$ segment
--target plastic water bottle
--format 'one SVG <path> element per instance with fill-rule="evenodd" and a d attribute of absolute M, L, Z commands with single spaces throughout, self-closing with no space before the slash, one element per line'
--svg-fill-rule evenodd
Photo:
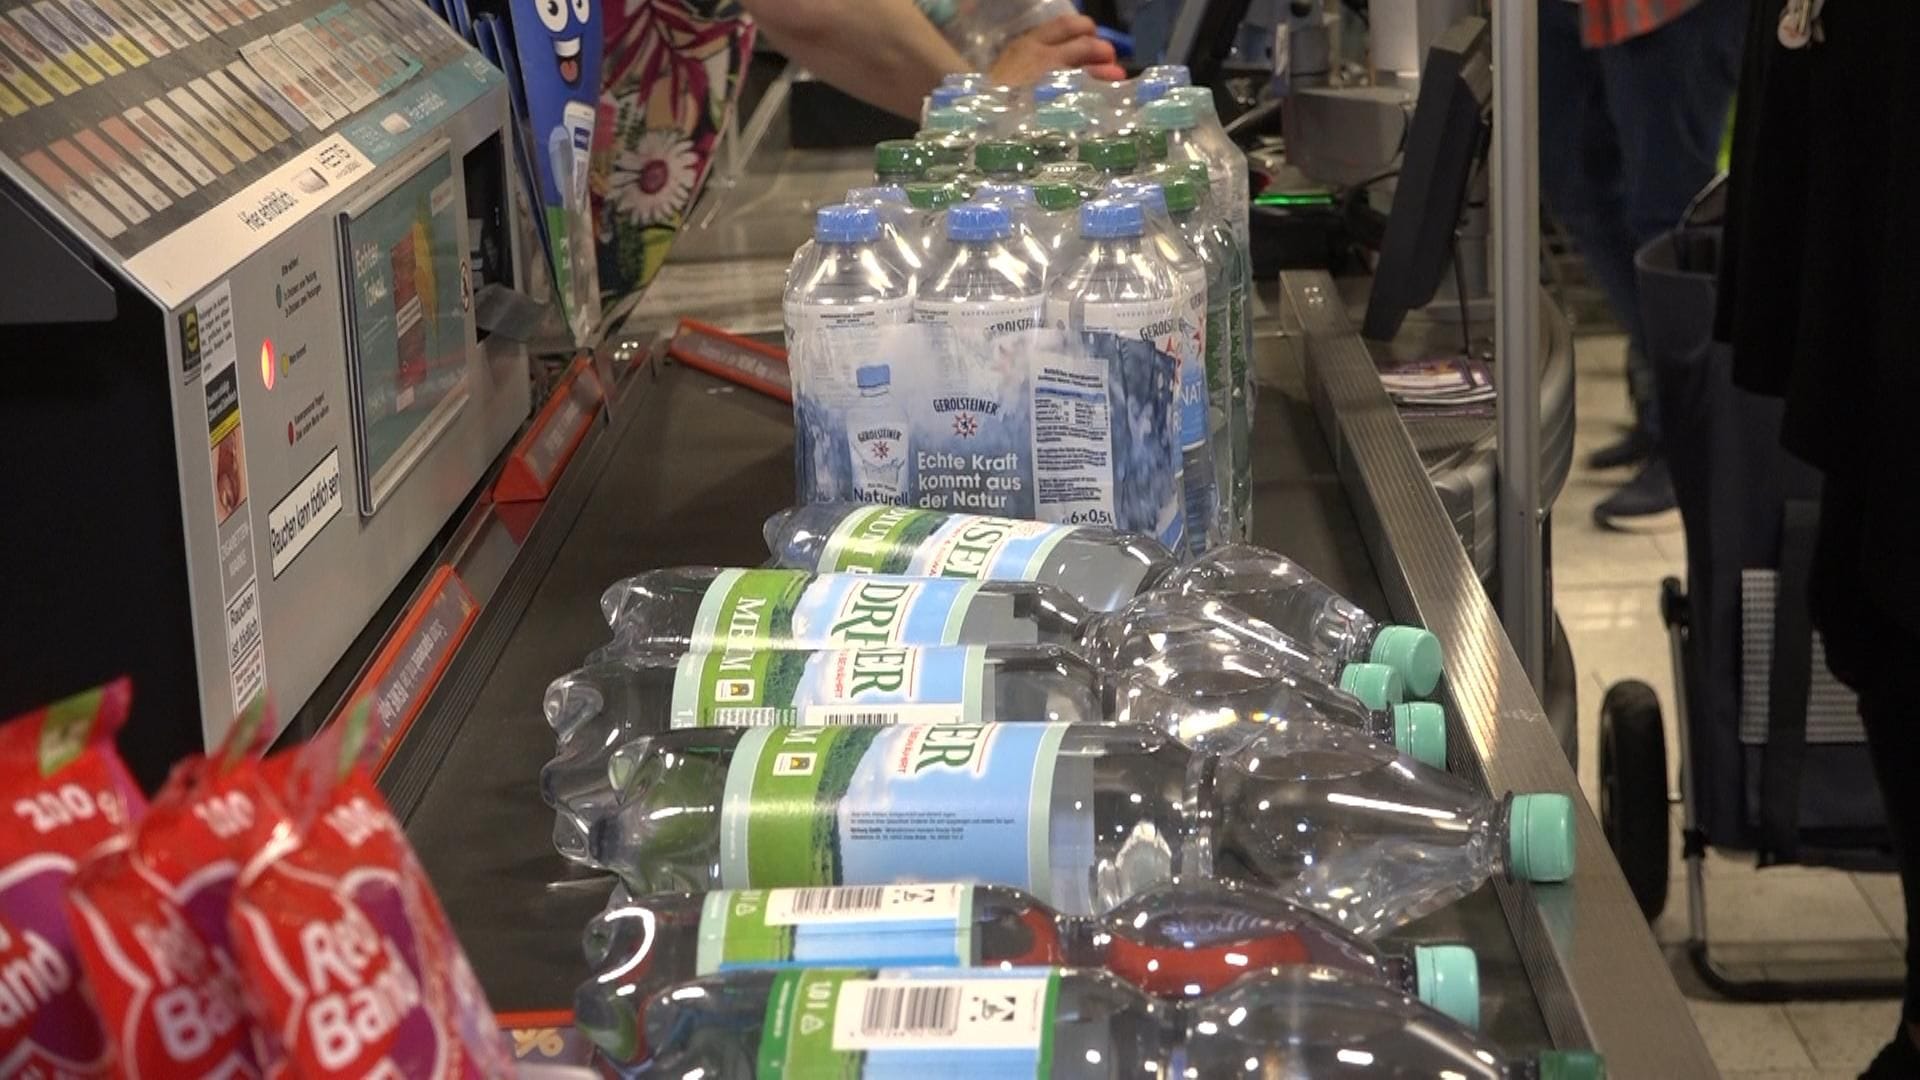
<path fill-rule="evenodd" d="M 616 637 L 609 649 L 672 655 L 696 649 L 984 644 L 1074 644 L 1092 617 L 1073 597 L 1055 586 L 1034 582 L 977 581 L 852 574 L 811 575 L 803 571 L 682 567 L 649 571 L 615 583 L 603 595 L 600 607 Z"/>
<path fill-rule="evenodd" d="M 1154 64 L 1144 69 L 1139 77 L 1140 81 L 1163 80 L 1174 86 L 1192 86 L 1190 69 L 1184 64 Z"/>
<path fill-rule="evenodd" d="M 943 883 L 656 894 L 636 899 L 619 889 L 582 935 L 587 962 L 594 973 L 575 993 L 575 1022 L 618 1064 L 639 1064 L 649 1053 L 640 1036 L 640 1010 L 660 992 L 702 977 L 740 970 L 902 965 L 962 968 L 994 968 L 1068 964 L 1106 970 L 1152 995 L 1179 1000 L 1214 993 L 1256 968 L 1306 966 L 1414 995 L 1470 1027 L 1479 1024 L 1478 958 L 1465 946 L 1422 946 L 1391 952 L 1354 938 L 1315 914 L 1255 890 L 1211 882 L 1173 885 L 1150 891 L 1097 919 L 1062 916 L 1021 890 L 995 886 Z"/>
<path fill-rule="evenodd" d="M 1067 183 L 1073 185 L 1080 195 L 1082 203 L 1099 196 L 1104 188 L 1104 177 L 1096 167 L 1084 161 L 1074 160 L 1066 162 L 1055 162 L 1043 166 L 1036 182 L 1036 186 L 1048 183 Z"/>
<path fill-rule="evenodd" d="M 1288 558 L 1259 547 L 1238 544 L 1224 547 L 1175 572 L 1166 584 L 1170 590 L 1223 602 L 1272 627 L 1319 656 L 1333 661 L 1382 663 L 1399 672 L 1411 693 L 1425 697 L 1433 692 L 1444 670 L 1439 639 L 1423 628 L 1379 622 Z"/>
<path fill-rule="evenodd" d="M 1128 135 L 1104 135 L 1081 141 L 1078 148 L 1079 160 L 1092 164 L 1107 178 L 1131 176 L 1138 171 L 1140 164 L 1140 146 L 1138 140 Z"/>
<path fill-rule="evenodd" d="M 916 134 L 915 139 L 939 148 L 939 152 L 958 163 L 970 161 L 974 145 L 986 137 L 986 119 L 972 112 L 953 106 L 929 109 L 921 131 Z"/>
<path fill-rule="evenodd" d="M 1250 423 L 1247 406 L 1248 341 L 1242 331 L 1247 322 L 1251 282 L 1246 278 L 1247 265 L 1235 249 L 1231 228 L 1213 199 L 1208 166 L 1189 161 L 1173 170 L 1188 177 L 1199 203 L 1194 215 L 1180 222 L 1184 231 L 1205 233 L 1197 242 L 1204 256 L 1223 265 L 1227 281 L 1226 308 L 1217 312 L 1210 292 L 1208 389 L 1215 405 L 1225 410 L 1225 437 L 1215 439 L 1216 464 L 1220 464 L 1222 503 L 1227 539 L 1243 541 L 1251 534 L 1251 468 Z M 1215 314 L 1222 316 L 1220 336 L 1213 336 Z"/>
<path fill-rule="evenodd" d="M 756 1077 L 976 1078 L 1026 1076 L 1080 1080 L 1165 1080 L 1162 1070 L 1175 1052 L 1180 1032 L 1176 1011 L 1102 971 L 1049 968 L 961 971 L 939 968 L 743 971 L 705 978 L 655 996 L 645 1007 L 645 1036 L 657 1054 L 647 1075 L 678 1080 L 752 1080 Z"/>
<path fill-rule="evenodd" d="M 1352 694 L 1322 684 L 1260 650 L 1213 640 L 1186 640 L 1111 678 L 1107 714 L 1117 722 L 1144 724 L 1172 734 L 1191 749 L 1230 753 L 1270 725 L 1306 721 L 1354 730 L 1438 770 L 1447 768 L 1446 722 L 1443 707 L 1427 701 L 1373 707 Z"/>
<path fill-rule="evenodd" d="M 1251 282 L 1250 185 L 1247 157 L 1221 125 L 1211 91 L 1200 87 L 1180 87 L 1169 97 L 1190 104 L 1195 125 L 1189 134 L 1172 135 L 1172 146 L 1178 153 L 1183 145 L 1196 145 L 1203 151 L 1210 170 L 1224 169 L 1228 180 L 1227 190 L 1215 187 L 1215 201 L 1221 205 L 1233 230 L 1247 279 Z M 1254 405 L 1250 366 L 1239 380 L 1250 416 Z M 1242 318 L 1241 336 L 1248 344 L 1247 353 L 1252 354 L 1251 298 Z"/>
<path fill-rule="evenodd" d="M 1085 113 L 1071 105 L 1052 103 L 1039 107 L 1022 127 L 1043 164 L 1074 160 L 1080 140 L 1088 136 L 1092 126 Z"/>
<path fill-rule="evenodd" d="M 934 266 L 944 258 L 946 249 L 944 214 L 948 208 L 965 200 L 965 195 L 955 184 L 922 181 L 904 185 L 911 212 L 911 225 L 907 234 L 916 241 L 922 266 Z"/>
<path fill-rule="evenodd" d="M 1160 259 L 1173 270 L 1181 285 L 1181 322 L 1177 336 L 1180 378 L 1182 473 L 1185 496 L 1187 552 L 1202 553 L 1219 541 L 1218 478 L 1213 437 L 1214 423 L 1210 406 L 1207 333 L 1210 298 L 1214 292 L 1226 293 L 1218 272 L 1204 259 L 1172 217 L 1164 184 L 1156 178 L 1138 177 L 1115 181 L 1109 190 L 1122 198 L 1138 199 L 1149 213 L 1151 239 Z"/>
<path fill-rule="evenodd" d="M 1140 158 L 1143 172 L 1150 170 L 1154 166 L 1164 164 L 1170 159 L 1171 143 L 1166 129 L 1154 127 L 1138 127 L 1133 130 L 1133 134 L 1140 147 Z"/>
<path fill-rule="evenodd" d="M 1078 185 L 1065 181 L 1043 179 L 1032 186 L 1039 213 L 1033 221 L 1037 237 L 1049 253 L 1047 264 L 1049 286 L 1080 254 L 1076 212 L 1085 199 Z"/>
<path fill-rule="evenodd" d="M 921 120 L 924 125 L 927 114 L 934 109 L 951 107 L 976 93 L 976 88 L 962 85 L 950 85 L 944 83 L 933 88 L 923 100 Z"/>
<path fill-rule="evenodd" d="M 846 436 L 853 462 L 853 500 L 892 505 L 902 505 L 906 495 L 905 468 L 912 452 L 909 422 L 904 405 L 891 394 L 891 364 L 871 364 L 858 366 L 855 373 L 858 398 L 845 413 Z"/>
<path fill-rule="evenodd" d="M 871 207 L 879 211 L 882 219 L 882 245 L 908 276 L 910 287 L 916 287 L 929 266 L 923 258 L 921 239 L 916 233 L 918 218 L 903 187 L 899 185 L 874 185 L 850 188 L 843 201 L 847 205 Z"/>
<path fill-rule="evenodd" d="M 925 179 L 927 169 L 934 163 L 931 150 L 926 144 L 909 139 L 895 139 L 878 142 L 875 147 L 875 182 L 879 185 L 908 185 Z"/>
<path fill-rule="evenodd" d="M 1013 133 L 1018 125 L 1020 114 L 1012 102 L 994 95 L 976 94 L 964 97 L 954 102 L 950 108 L 963 110 L 980 118 L 982 122 L 979 130 L 982 141 L 1002 138 Z"/>
<path fill-rule="evenodd" d="M 1095 617 L 1084 633 L 1083 642 L 1090 658 L 1104 670 L 1118 673 L 1154 663 L 1161 654 L 1192 643 L 1211 642 L 1246 650 L 1307 679 L 1352 695 L 1374 711 L 1405 701 L 1407 689 L 1404 677 L 1391 665 L 1368 662 L 1348 662 L 1316 652 L 1271 625 L 1219 598 L 1163 588 L 1142 595 L 1115 612 Z"/>
<path fill-rule="evenodd" d="M 1446 774 L 1420 767 L 1353 733 L 1334 734 L 1312 747 L 1295 732 L 1269 730 L 1228 756 L 1197 755 L 1164 733 L 1141 727 L 1100 724 L 931 725 L 690 729 L 658 736 L 616 767 L 623 784 L 615 811 L 589 826 L 588 857 L 642 891 L 888 884 L 955 879 L 1023 888 L 1066 915 L 1095 915 L 1176 876 L 1238 880 L 1272 890 L 1362 936 L 1373 937 L 1455 901 L 1502 871 L 1534 881 L 1561 881 L 1573 873 L 1572 803 L 1559 794 L 1485 798 Z"/>
<path fill-rule="evenodd" d="M 1203 173 L 1198 183 L 1182 171 L 1160 182 L 1172 222 L 1202 262 L 1206 276 L 1205 332 L 1204 337 L 1206 406 L 1210 448 L 1214 462 L 1216 524 L 1211 533 L 1218 543 L 1238 535 L 1239 527 L 1232 495 L 1237 474 L 1248 469 L 1250 448 L 1244 431 L 1237 437 L 1232 427 L 1231 352 L 1235 345 L 1234 324 L 1235 303 L 1244 303 L 1245 292 L 1238 281 L 1239 262 L 1230 230 L 1205 211 L 1209 190 Z"/>
<path fill-rule="evenodd" d="M 975 164 L 990 181 L 1020 182 L 1032 179 L 1042 162 L 1037 150 L 1026 142 L 1015 139 L 996 139 L 982 142 L 975 147 Z"/>
<path fill-rule="evenodd" d="M 1251 975 L 1226 990 L 1188 1007 L 1183 1045 L 1166 1076 L 1265 1076 L 1346 1078 L 1403 1077 L 1457 1077 L 1461 1080 L 1604 1080 L 1605 1069 L 1599 1056 L 1583 1051 L 1545 1051 L 1530 1059 L 1511 1057 L 1489 1039 L 1401 992 L 1364 982 L 1323 978 L 1310 968 L 1288 968 Z"/>
<path fill-rule="evenodd" d="M 1173 270 L 1149 244 L 1147 214 L 1137 201 L 1101 199 L 1080 206 L 1081 253 L 1050 287 L 1047 320 L 1077 338 L 1086 333 L 1108 333 L 1124 341 L 1148 341 L 1177 366 L 1182 353 L 1180 326 L 1184 303 L 1183 286 Z M 1181 508 L 1169 507 L 1166 518 L 1156 523 L 1155 537 L 1172 550 L 1184 548 L 1185 515 Z M 1178 446 L 1182 429 L 1177 404 L 1167 428 L 1158 429 Z M 1071 512 L 1049 507 L 1037 515 L 1052 520 L 1071 520 Z M 1174 462 L 1174 493 L 1184 492 L 1177 453 Z M 1178 388 L 1178 366 L 1171 372 Z M 1115 447 L 1116 454 L 1132 448 Z"/>
<path fill-rule="evenodd" d="M 1032 185 L 1024 182 L 987 181 L 974 186 L 970 198 L 976 209 L 967 213 L 969 231 L 979 231 L 989 219 L 978 212 L 990 208 L 998 214 L 990 219 L 996 223 L 1004 216 L 1007 232 L 1003 235 L 974 241 L 975 254 L 983 254 L 987 245 L 996 244 L 1013 257 L 1011 261 L 974 260 L 966 272 L 974 276 L 968 279 L 980 283 L 979 273 L 985 272 L 1000 277 L 1019 277 L 1024 282 L 1018 287 L 1024 291 L 1028 269 L 1035 275 L 1039 295 L 1058 268 L 1052 264 L 1053 253 L 1040 236 L 1036 224 L 1041 214 Z M 1037 316 L 1031 323 L 1001 329 L 1026 330 L 1045 324 Z M 1044 299 L 1032 307 L 1043 315 Z M 949 246 L 958 246 L 949 230 Z M 948 269 L 955 267 L 954 256 L 949 256 Z M 987 326 L 1002 320 L 989 320 Z"/>
<path fill-rule="evenodd" d="M 785 509 L 768 518 L 763 534 L 778 565 L 820 573 L 867 572 L 991 580 L 1036 581 L 1061 587 L 1086 608 L 1112 612 L 1171 573 L 1176 563 L 1165 547 L 1148 537 L 1095 526 L 1058 525 L 949 512 L 836 504 L 819 504 Z"/>

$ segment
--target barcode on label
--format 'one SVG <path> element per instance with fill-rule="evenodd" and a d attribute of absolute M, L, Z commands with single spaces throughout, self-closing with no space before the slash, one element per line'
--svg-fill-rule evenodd
<path fill-rule="evenodd" d="M 835 1007 L 833 1042 L 835 1049 L 873 1051 L 935 1046 L 945 1049 L 1037 1049 L 1049 1024 L 1047 1003 L 1053 975 L 1037 971 L 1031 974 L 975 978 L 888 977 L 843 983 Z"/>
<path fill-rule="evenodd" d="M 860 1020 L 859 1033 L 866 1038 L 908 1038 L 924 1036 L 945 1036 L 954 1034 L 958 1025 L 962 988 L 955 986 L 907 986 L 893 987 L 871 986 L 867 990 Z"/>
<path fill-rule="evenodd" d="M 806 706 L 801 719 L 802 726 L 876 726 L 918 724 L 948 724 L 969 722 L 966 707 L 958 703 L 926 702 L 868 703 L 816 704 Z"/>
<path fill-rule="evenodd" d="M 765 921 L 769 926 L 844 922 L 863 925 L 878 922 L 906 921 L 923 922 L 934 920 L 951 924 L 958 917 L 963 897 L 971 887 L 957 884 L 910 884 L 882 886 L 851 886 L 771 889 L 767 892 Z"/>
<path fill-rule="evenodd" d="M 789 708 L 765 707 L 715 706 L 711 711 L 711 726 L 760 727 L 791 726 L 793 718 L 793 710 Z"/>
<path fill-rule="evenodd" d="M 806 724 L 810 726 L 887 726 L 899 721 L 899 713 L 893 710 L 850 707 L 815 706 L 807 709 Z"/>

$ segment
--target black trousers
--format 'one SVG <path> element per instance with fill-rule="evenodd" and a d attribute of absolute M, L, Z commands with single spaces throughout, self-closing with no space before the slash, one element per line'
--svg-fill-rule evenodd
<path fill-rule="evenodd" d="M 1883 609 L 1883 598 L 1905 591 L 1889 589 L 1870 568 L 1886 565 L 1867 557 L 1872 522 L 1870 501 L 1829 477 L 1823 490 L 1820 526 L 1811 578 L 1812 618 L 1824 638 L 1830 670 L 1858 694 L 1860 714 L 1887 814 L 1904 895 L 1908 947 L 1904 1020 L 1920 1023 L 1920 842 L 1920 709 L 1916 705 L 1914 661 L 1920 658 L 1920 634 L 1910 627 L 1914 620 L 1898 618 Z"/>

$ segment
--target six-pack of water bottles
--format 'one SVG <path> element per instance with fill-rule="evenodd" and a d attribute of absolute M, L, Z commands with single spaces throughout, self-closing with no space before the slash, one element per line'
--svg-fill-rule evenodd
<path fill-rule="evenodd" d="M 955 76 L 930 95 L 921 135 L 876 147 L 875 183 L 817 211 L 813 238 L 794 256 L 785 294 L 786 337 L 795 393 L 798 502 L 851 501 L 1110 527 L 1152 535 L 1177 552 L 1199 552 L 1228 539 L 1246 539 L 1249 523 L 1249 272 L 1245 158 L 1219 126 L 1209 92 L 1184 85 L 1184 69 L 1166 67 L 1129 83 L 1091 83 L 1079 72 L 1059 72 L 1028 91 L 989 86 L 978 76 Z"/>
<path fill-rule="evenodd" d="M 1383 949 L 1375 940 L 1472 892 L 1492 875 L 1558 882 L 1573 873 L 1572 807 L 1563 795 L 1482 795 L 1447 773 L 1446 716 L 1430 698 L 1443 677 L 1439 643 L 1426 630 L 1378 622 L 1281 555 L 1238 543 L 1180 559 L 1147 534 L 879 504 L 829 503 L 787 509 L 765 523 L 773 567 L 655 569 L 613 584 L 601 600 L 613 639 L 549 689 L 545 708 L 559 747 L 541 775 L 561 854 L 620 880 L 584 940 L 593 975 L 577 992 L 576 1021 L 611 1060 L 668 1076 L 834 1075 L 1337 1076 L 1376 1059 L 1412 1075 L 1574 1078 L 1601 1074 L 1590 1055 L 1513 1059 L 1478 1034 L 1478 965 L 1468 948 Z"/>

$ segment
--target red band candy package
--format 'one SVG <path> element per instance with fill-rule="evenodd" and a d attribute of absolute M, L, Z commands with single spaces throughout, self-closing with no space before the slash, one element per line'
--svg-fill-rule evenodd
<path fill-rule="evenodd" d="M 281 797 L 295 825 L 258 852 L 242 870 L 231 913 L 234 948 L 250 988 L 260 1053 L 268 1075 L 314 1078 L 377 1076 L 424 1078 L 498 1077 L 512 1073 L 491 1012 L 410 844 L 357 758 L 366 731 L 364 706 L 295 752 Z"/>
<path fill-rule="evenodd" d="M 64 893 L 82 858 L 96 846 L 115 837 L 143 807 L 142 797 L 114 747 L 113 738 L 125 721 L 131 697 L 130 682 L 122 679 L 0 724 L 0 788 L 8 807 L 0 819 L 0 1076 L 101 1075 L 111 1067 L 109 1046 L 85 993 L 63 902 Z"/>
<path fill-rule="evenodd" d="M 230 944 L 229 913 L 240 866 L 288 826 L 257 758 L 241 749 L 213 758 L 196 755 L 178 765 L 143 817 L 127 835 L 95 852 L 75 877 L 68 898 L 79 954 L 115 1053 L 118 1074 L 127 1077 L 252 1077 L 258 1075 L 240 976 Z M 235 747 L 252 740 L 249 733 L 258 729 L 260 709 L 253 709 L 236 725 Z"/>

